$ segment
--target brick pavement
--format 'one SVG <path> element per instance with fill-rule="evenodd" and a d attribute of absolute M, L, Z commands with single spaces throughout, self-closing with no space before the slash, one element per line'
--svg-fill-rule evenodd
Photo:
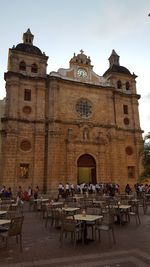
<path fill-rule="evenodd" d="M 137 226 L 133 218 L 132 222 L 130 224 L 122 226 L 116 225 L 115 228 L 116 239 L 117 243 L 110 248 L 108 242 L 106 232 L 102 237 L 102 242 L 95 241 L 85 245 L 78 243 L 75 249 L 68 239 L 64 240 L 64 245 L 60 248 L 59 237 L 59 230 L 52 227 L 46 229 L 43 220 L 40 216 L 40 213 L 33 212 L 29 212 L 26 203 L 26 209 L 24 213 L 25 217 L 23 228 L 23 251 L 21 254 L 18 245 L 15 241 L 10 239 L 9 245 L 7 250 L 2 247 L 2 241 L 0 244 L 0 266 L 3 267 L 36 267 L 53 266 L 58 267 L 60 266 L 77 267 L 75 266 L 84 267 L 146 267 L 150 266 L 150 212 L 145 216 L 141 210 L 141 225 Z"/>

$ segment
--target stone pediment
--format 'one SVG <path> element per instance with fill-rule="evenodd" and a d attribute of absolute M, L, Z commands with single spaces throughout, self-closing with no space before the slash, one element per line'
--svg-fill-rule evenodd
<path fill-rule="evenodd" d="M 70 67 L 67 69 L 61 68 L 56 72 L 51 72 L 50 75 L 51 76 L 59 77 L 63 79 L 71 80 L 84 83 L 93 84 L 103 86 L 111 86 L 109 82 L 102 76 L 100 76 L 93 71 L 93 67 L 91 64 L 91 59 L 84 54 L 82 49 L 80 52 L 80 54 L 76 55 L 75 52 L 73 58 L 71 58 L 70 63 Z"/>

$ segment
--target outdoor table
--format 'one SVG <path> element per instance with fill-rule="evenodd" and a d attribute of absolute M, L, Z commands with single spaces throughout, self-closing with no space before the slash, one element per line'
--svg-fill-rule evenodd
<path fill-rule="evenodd" d="M 45 203 L 46 206 L 50 206 L 54 208 L 61 207 L 64 205 L 64 202 L 55 202 L 57 201 L 53 202 L 55 201 L 51 201 L 47 203 Z"/>
<path fill-rule="evenodd" d="M 117 204 L 119 205 L 115 205 L 111 206 L 115 209 L 118 209 L 123 211 L 124 212 L 128 212 L 128 211 L 131 207 L 131 205 L 121 204 Z M 121 223 L 120 221 L 120 217 L 121 216 L 117 215 L 117 221 L 114 223 L 121 224 L 123 224 L 127 222 L 125 221 L 124 221 Z"/>
<path fill-rule="evenodd" d="M 76 201 L 83 199 L 83 196 L 75 196 L 72 198 Z"/>
<path fill-rule="evenodd" d="M 62 210 L 63 210 L 67 213 L 76 213 L 76 211 L 80 210 L 80 208 L 74 207 L 63 207 Z"/>
<path fill-rule="evenodd" d="M 131 205 L 121 204 L 117 204 L 119 205 L 113 205 L 113 207 L 119 209 L 117 208 L 124 210 L 126 210 L 131 208 Z"/>
<path fill-rule="evenodd" d="M 0 219 L 0 225 L 3 225 L 8 224 L 12 221 L 10 220 Z"/>
<path fill-rule="evenodd" d="M 103 216 L 101 215 L 96 215 L 82 214 L 78 214 L 74 215 L 75 220 L 84 221 L 89 221 L 90 222 L 98 220 L 103 218 Z"/>
<path fill-rule="evenodd" d="M 38 202 L 36 203 L 41 202 L 46 202 L 50 200 L 47 198 L 37 198 L 39 199 L 34 199 L 34 202 Z"/>
<path fill-rule="evenodd" d="M 103 216 L 101 215 L 97 215 L 81 214 L 75 214 L 74 217 L 74 219 L 78 221 L 82 221 L 84 224 L 84 243 L 87 243 L 88 239 L 87 238 L 87 226 L 86 222 L 94 222 L 103 218 Z"/>
<path fill-rule="evenodd" d="M 0 201 L 0 205 L 1 203 L 2 205 L 5 204 L 11 204 L 15 202 L 15 200 L 13 199 L 1 199 Z"/>
<path fill-rule="evenodd" d="M 4 215 L 8 212 L 6 211 L 1 211 L 0 209 L 0 216 L 3 215 Z"/>
<path fill-rule="evenodd" d="M 50 202 L 49 204 L 54 207 L 63 206 L 64 204 L 64 202 L 58 202 L 60 201 L 56 202 Z"/>

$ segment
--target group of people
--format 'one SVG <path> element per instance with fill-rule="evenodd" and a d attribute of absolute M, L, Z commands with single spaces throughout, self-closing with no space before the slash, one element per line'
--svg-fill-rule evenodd
<path fill-rule="evenodd" d="M 3 199 L 7 198 L 11 199 L 13 197 L 11 187 L 6 188 L 6 186 L 3 186 L 0 190 L 0 198 Z"/>
<path fill-rule="evenodd" d="M 120 193 L 120 188 L 118 184 L 114 183 L 103 183 L 91 184 L 93 183 L 86 184 L 88 183 L 75 184 L 71 183 L 71 184 L 67 183 L 64 185 L 63 183 L 59 183 L 58 188 L 58 195 L 61 196 L 66 197 L 70 195 L 72 196 L 75 194 L 85 194 L 83 193 L 93 194 L 98 193 L 108 195 L 113 197 L 114 196 L 119 193 Z M 23 191 L 21 186 L 18 187 L 17 194 L 14 196 L 12 192 L 11 187 L 6 188 L 6 186 L 3 186 L 0 190 L 0 198 L 3 199 L 11 199 L 15 197 L 20 200 L 24 201 L 25 200 L 29 200 L 31 196 L 37 199 L 39 195 L 39 186 L 37 185 L 34 190 L 33 190 L 31 186 L 29 186 L 27 190 Z M 136 183 L 132 189 L 129 184 L 126 184 L 124 191 L 127 194 L 131 194 L 133 190 L 137 193 L 138 197 L 144 193 L 150 193 L 150 185 L 146 184 L 142 184 Z"/>
<path fill-rule="evenodd" d="M 112 196 L 112 197 L 119 193 L 120 193 L 120 188 L 118 184 L 114 183 L 103 183 L 91 184 L 93 183 L 87 184 L 86 183 L 76 184 L 77 185 L 66 183 L 65 185 L 61 183 L 59 183 L 58 188 L 58 194 L 64 197 L 69 196 L 67 195 L 82 194 L 86 193 L 91 194 L 100 193 L 100 194 Z M 124 192 L 126 194 L 131 194 L 133 191 L 137 193 L 138 197 L 139 196 L 144 193 L 150 193 L 150 185 L 146 184 L 145 185 L 143 184 L 137 183 L 132 187 L 128 184 L 125 185 Z"/>
<path fill-rule="evenodd" d="M 39 186 L 36 186 L 34 190 L 33 190 L 31 186 L 29 186 L 27 190 L 23 190 L 21 186 L 18 187 L 17 192 L 16 194 L 12 193 L 11 187 L 6 188 L 6 186 L 3 186 L 0 190 L 0 198 L 3 199 L 11 199 L 15 197 L 18 200 L 16 201 L 20 200 L 25 201 L 25 200 L 29 200 L 32 195 L 36 200 L 38 198 L 39 192 Z"/>
<path fill-rule="evenodd" d="M 64 197 L 70 195 L 74 195 L 74 193 L 82 194 L 86 193 L 93 194 L 97 193 L 108 194 L 111 196 L 113 196 L 117 193 L 119 193 L 119 185 L 114 183 L 115 184 L 107 183 L 95 184 L 91 183 L 87 184 L 88 183 L 75 184 L 77 185 L 67 183 L 64 185 L 61 183 L 59 183 L 58 188 L 58 194 L 64 196 Z"/>
<path fill-rule="evenodd" d="M 143 193 L 147 194 L 150 194 L 150 185 L 147 184 L 143 185 L 145 184 L 140 184 L 138 183 L 134 185 L 135 190 L 138 196 L 139 194 L 139 196 L 142 195 Z"/>
<path fill-rule="evenodd" d="M 145 185 L 143 184 L 137 183 L 134 185 L 134 189 L 132 189 L 128 183 L 125 187 L 125 193 L 127 194 L 131 194 L 133 190 L 136 192 L 137 196 L 140 196 L 145 193 L 146 194 L 150 194 L 150 185 L 146 184 Z"/>
<path fill-rule="evenodd" d="M 31 198 L 29 197 L 34 197 L 36 199 L 38 198 L 39 192 L 39 186 L 36 186 L 34 190 L 33 190 L 31 186 L 28 187 L 28 190 L 23 191 L 21 187 L 22 186 L 19 186 L 17 194 L 17 196 L 23 200 L 28 200 Z"/>

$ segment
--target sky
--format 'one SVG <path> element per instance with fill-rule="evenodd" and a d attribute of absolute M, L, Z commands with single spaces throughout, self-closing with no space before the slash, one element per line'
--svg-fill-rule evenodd
<path fill-rule="evenodd" d="M 47 72 L 56 71 L 60 68 L 68 68 L 70 59 L 72 58 L 74 51 L 77 55 L 82 48 L 85 54 L 91 58 L 93 69 L 98 75 L 102 76 L 105 71 L 109 68 L 109 64 L 108 60 L 113 48 L 120 57 L 120 65 L 124 66 L 137 75 L 137 93 L 141 95 L 139 102 L 139 108 L 141 129 L 146 133 L 150 132 L 150 47 L 150 16 L 147 15 L 150 13 L 150 0 L 55 0 L 28 0 L 24 1 L 20 0 L 0 0 L 0 100 L 6 96 L 5 87 L 4 74 L 7 70 L 8 49 L 17 44 L 22 42 L 22 35 L 29 27 L 34 36 L 34 45 L 38 47 L 49 56 Z"/>

